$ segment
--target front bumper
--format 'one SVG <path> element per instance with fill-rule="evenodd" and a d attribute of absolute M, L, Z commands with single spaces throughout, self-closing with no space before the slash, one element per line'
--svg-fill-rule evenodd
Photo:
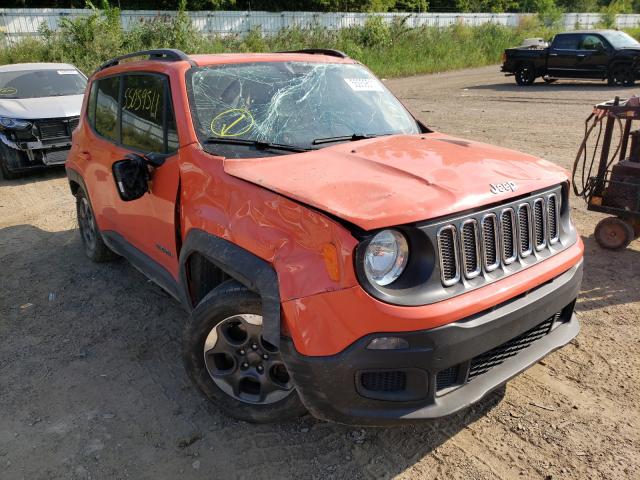
<path fill-rule="evenodd" d="M 371 334 L 360 339 L 338 354 L 330 356 L 314 357 L 299 354 L 290 340 L 284 340 L 281 345 L 284 360 L 303 403 L 315 417 L 340 423 L 366 425 L 381 425 L 435 418 L 449 415 L 474 403 L 551 352 L 566 344 L 577 335 L 580 328 L 573 309 L 582 278 L 582 260 L 558 277 L 522 295 L 479 314 L 429 330 Z M 366 348 L 373 338 L 396 336 L 406 341 L 410 347 L 400 350 L 371 350 Z"/>

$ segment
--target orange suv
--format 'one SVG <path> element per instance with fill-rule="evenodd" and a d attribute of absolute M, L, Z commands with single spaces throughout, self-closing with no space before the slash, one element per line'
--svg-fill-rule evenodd
<path fill-rule="evenodd" d="M 435 133 L 412 116 L 368 69 L 339 51 L 319 49 L 268 54 L 187 55 L 177 50 L 150 50 L 116 58 L 102 65 L 90 79 L 66 168 L 77 211 L 85 254 L 97 262 L 122 256 L 182 303 L 191 315 L 184 333 L 184 360 L 187 372 L 203 393 L 233 417 L 256 422 L 277 421 L 309 412 L 319 418 L 353 424 L 389 424 L 444 416 L 470 405 L 576 336 L 580 327 L 573 311 L 581 280 L 583 246 L 569 217 L 567 172 L 545 160 L 506 149 Z"/>

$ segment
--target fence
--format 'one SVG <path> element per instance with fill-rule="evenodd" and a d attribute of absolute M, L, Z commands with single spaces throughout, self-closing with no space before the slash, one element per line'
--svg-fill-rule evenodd
<path fill-rule="evenodd" d="M 310 28 L 315 26 L 333 30 L 362 25 L 371 14 L 363 13 L 278 12 L 246 11 L 201 11 L 188 13 L 195 29 L 206 35 L 242 34 L 259 27 L 264 34 L 272 34 L 286 27 Z M 39 27 L 44 24 L 55 31 L 61 18 L 71 18 L 89 14 L 91 10 L 83 9 L 0 9 L 0 33 L 6 42 L 10 43 L 24 37 L 37 35 Z M 374 15 L 382 17 L 388 23 L 399 17 L 404 18 L 408 27 L 419 27 L 423 26 L 444 27 L 459 23 L 474 26 L 489 23 L 511 26 L 517 26 L 522 18 L 533 14 L 491 13 L 383 13 Z M 138 11 L 128 10 L 121 12 L 121 23 L 126 30 L 137 23 L 176 16 L 176 12 L 164 11 Z M 601 16 L 595 13 L 569 13 L 564 15 L 563 21 L 565 29 L 584 28 L 593 28 L 599 23 Z M 619 28 L 640 26 L 640 15 L 617 15 L 617 24 Z"/>

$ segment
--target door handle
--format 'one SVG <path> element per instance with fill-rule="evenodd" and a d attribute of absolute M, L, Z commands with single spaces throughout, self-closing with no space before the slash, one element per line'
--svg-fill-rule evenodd
<path fill-rule="evenodd" d="M 91 156 L 90 152 L 86 151 L 82 151 L 77 155 L 82 159 L 87 161 L 91 160 Z"/>
<path fill-rule="evenodd" d="M 549 53 L 549 56 L 554 56 L 554 57 L 559 55 L 556 53 Z"/>
<path fill-rule="evenodd" d="M 583 58 L 587 55 L 583 54 L 578 54 L 577 57 L 582 58 Z"/>

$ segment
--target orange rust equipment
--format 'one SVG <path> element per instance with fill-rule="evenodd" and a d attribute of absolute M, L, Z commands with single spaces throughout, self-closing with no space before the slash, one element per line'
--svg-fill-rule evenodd
<path fill-rule="evenodd" d="M 585 136 L 578 151 L 573 168 L 573 183 L 574 193 L 586 201 L 588 210 L 605 213 L 611 215 L 598 223 L 594 233 L 596 241 L 604 248 L 615 250 L 623 249 L 632 241 L 640 236 L 640 129 L 633 130 L 633 122 L 640 119 L 640 98 L 634 96 L 626 100 L 620 100 L 617 96 L 614 100 L 596 105 L 585 123 Z M 592 135 L 596 136 L 594 144 L 590 147 L 588 143 Z M 617 129 L 618 139 L 613 141 Z M 599 159 L 595 170 L 596 159 Z"/>

